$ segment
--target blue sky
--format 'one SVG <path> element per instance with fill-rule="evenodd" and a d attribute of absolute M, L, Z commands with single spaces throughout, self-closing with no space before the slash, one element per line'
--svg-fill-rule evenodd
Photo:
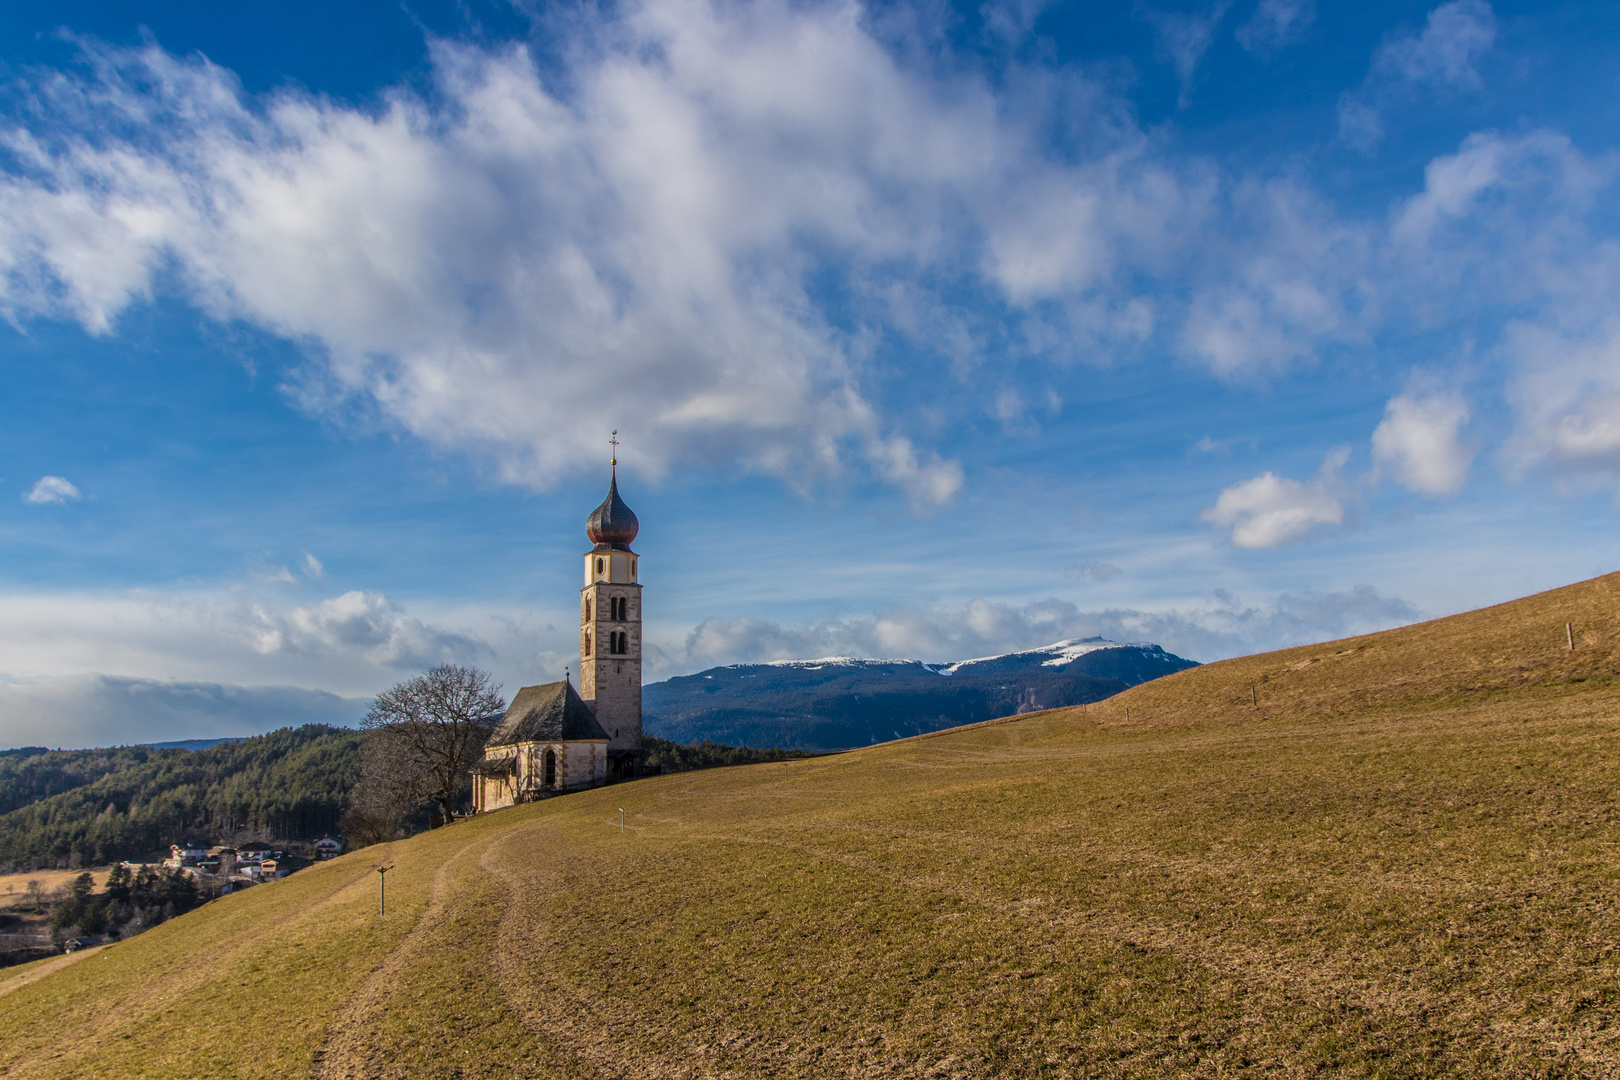
<path fill-rule="evenodd" d="M 1620 472 L 1619 13 L 1610 4 L 1325 4 L 1288 0 L 1193 5 L 724 3 L 645 0 L 622 4 L 11 4 L 0 17 L 0 744 L 75 745 L 245 733 L 305 719 L 352 720 L 370 694 L 446 658 L 490 668 L 508 688 L 555 678 L 572 659 L 583 519 L 605 489 L 608 431 L 621 430 L 621 490 L 642 519 L 650 680 L 728 662 L 851 653 L 953 660 L 1092 634 L 1154 641 L 1199 660 L 1341 636 L 1493 603 L 1614 569 Z"/>

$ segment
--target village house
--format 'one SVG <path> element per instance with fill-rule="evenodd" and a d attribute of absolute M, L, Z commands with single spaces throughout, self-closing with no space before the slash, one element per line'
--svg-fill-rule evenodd
<path fill-rule="evenodd" d="M 207 849 L 191 843 L 171 845 L 170 856 L 163 864 L 172 869 L 195 867 L 210 855 Z"/>
<path fill-rule="evenodd" d="M 240 846 L 237 850 L 238 865 L 248 863 L 258 863 L 267 858 L 273 857 L 274 849 L 267 843 L 256 841 L 251 841 Z"/>

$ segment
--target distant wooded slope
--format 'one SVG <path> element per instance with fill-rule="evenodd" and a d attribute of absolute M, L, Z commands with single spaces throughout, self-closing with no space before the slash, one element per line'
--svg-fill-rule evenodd
<path fill-rule="evenodd" d="M 177 841 L 242 830 L 257 831 L 279 839 L 313 839 L 335 830 L 354 780 L 361 733 L 323 725 L 305 725 L 196 751 L 135 747 L 90 751 L 57 751 L 0 758 L 0 782 L 10 776 L 10 787 L 0 787 L 14 798 L 80 778 L 74 786 L 0 814 L 0 864 L 26 869 L 74 864 L 95 865 L 146 855 Z"/>

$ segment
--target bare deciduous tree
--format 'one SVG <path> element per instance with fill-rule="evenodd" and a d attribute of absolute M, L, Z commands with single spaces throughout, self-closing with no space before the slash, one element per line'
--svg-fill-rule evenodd
<path fill-rule="evenodd" d="M 340 827 L 348 844 L 356 848 L 398 839 L 404 834 L 402 827 L 406 818 L 415 813 L 428 798 L 423 773 L 411 765 L 408 749 L 403 742 L 374 734 L 361 747 L 358 777 L 341 820 Z"/>
<path fill-rule="evenodd" d="M 360 726 L 373 733 L 368 742 L 375 761 L 389 764 L 394 799 L 411 794 L 419 802 L 430 799 L 438 803 L 447 823 L 451 818 L 456 794 L 467 779 L 469 766 L 481 756 L 485 741 L 499 722 L 504 702 L 487 672 L 446 663 L 379 694 Z"/>

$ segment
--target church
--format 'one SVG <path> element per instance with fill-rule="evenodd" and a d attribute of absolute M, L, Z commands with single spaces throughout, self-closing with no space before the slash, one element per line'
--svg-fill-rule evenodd
<path fill-rule="evenodd" d="M 584 582 L 580 598 L 580 684 L 577 691 L 570 680 L 521 688 L 486 746 L 485 757 L 472 768 L 474 806 L 478 813 L 639 775 L 642 767 L 641 587 L 638 581 L 638 555 L 629 547 L 639 533 L 639 522 L 617 490 L 615 454 L 607 497 L 587 518 L 586 533 L 594 548 L 584 556 Z"/>

